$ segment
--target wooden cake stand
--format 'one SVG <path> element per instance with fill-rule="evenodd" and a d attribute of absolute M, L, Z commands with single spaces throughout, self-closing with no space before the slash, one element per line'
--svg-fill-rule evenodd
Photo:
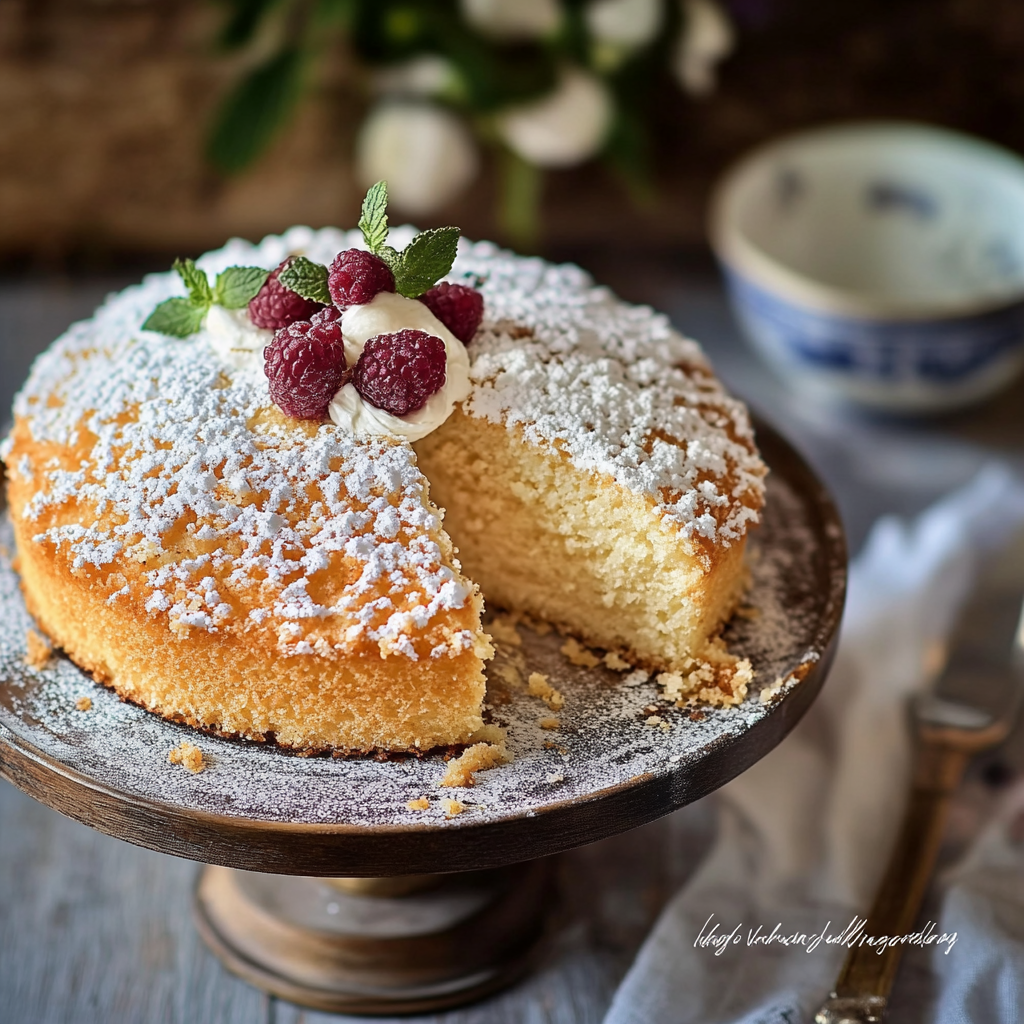
<path fill-rule="evenodd" d="M 205 862 L 195 894 L 196 922 L 205 940 L 228 968 L 272 994 L 322 1010 L 370 1014 L 426 1012 L 462 1004 L 503 987 L 527 968 L 541 941 L 552 893 L 546 857 L 631 829 L 708 794 L 748 768 L 780 742 L 812 703 L 827 674 L 844 600 L 846 556 L 841 521 L 821 484 L 794 450 L 770 428 L 759 428 L 759 444 L 771 470 L 764 521 L 749 543 L 752 586 L 747 603 L 725 632 L 732 650 L 749 657 L 757 674 L 747 700 L 735 708 L 676 707 L 643 675 L 575 665 L 561 652 L 563 637 L 519 626 L 520 643 L 501 642 L 489 670 L 488 702 L 492 720 L 507 727 L 512 763 L 480 773 L 472 789 L 439 789 L 445 766 L 442 756 L 388 761 L 298 757 L 267 745 L 222 739 L 179 726 L 120 700 L 59 655 L 37 670 L 25 664 L 27 631 L 32 627 L 11 564 L 10 524 L 0 529 L 0 775 L 46 805 L 105 833 L 153 850 Z M 531 671 L 542 671 L 565 697 L 557 716 L 523 683 Z M 200 746 L 206 766 L 196 775 L 168 762 L 168 753 L 184 740 Z M 407 806 L 426 796 L 426 810 Z M 446 798 L 463 805 L 454 816 Z"/>

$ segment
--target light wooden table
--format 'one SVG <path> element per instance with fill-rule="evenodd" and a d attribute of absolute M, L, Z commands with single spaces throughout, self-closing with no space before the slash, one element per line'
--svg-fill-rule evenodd
<path fill-rule="evenodd" d="M 349 1019 L 306 1011 L 266 996 L 227 974 L 201 943 L 191 923 L 191 893 L 197 865 L 138 849 L 66 820 L 0 781 L 0 1020 L 36 1024 L 298 1024 Z M 835 491 L 855 548 L 876 516 L 888 510 L 910 515 L 947 490 L 966 481 L 995 452 L 1024 467 L 1024 382 L 974 413 L 926 425 L 864 423 L 806 407 L 772 378 L 740 341 L 712 267 L 702 260 L 630 257 L 595 250 L 577 258 L 626 297 L 664 308 L 681 328 L 702 340 L 725 380 L 773 420 L 800 445 Z M 508 992 L 468 1009 L 421 1020 L 451 1023 L 591 1024 L 600 1021 L 618 982 L 665 901 L 693 870 L 713 837 L 713 802 L 705 800 L 631 833 L 570 853 L 559 860 L 563 894 L 556 939 L 542 969 Z M 0 282 L 0 423 L 34 354 L 73 319 L 87 315 L 104 293 L 128 280 Z M 1024 744 L 1017 740 L 1010 754 L 995 754 L 972 772 L 953 813 L 954 844 L 970 834 L 1002 783 L 1024 763 Z M 893 1009 L 893 1019 L 913 1020 L 911 990 L 927 983 L 925 961 L 908 956 Z"/>

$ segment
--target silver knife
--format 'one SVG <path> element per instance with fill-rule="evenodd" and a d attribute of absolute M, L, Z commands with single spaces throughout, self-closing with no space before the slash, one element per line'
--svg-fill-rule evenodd
<path fill-rule="evenodd" d="M 912 701 L 915 748 L 911 789 L 901 829 L 863 930 L 867 936 L 898 936 L 912 933 L 941 845 L 950 798 L 959 785 L 971 757 L 1005 740 L 1015 722 L 1024 690 L 1024 613 L 1020 593 L 982 587 L 973 593 L 959 619 L 947 650 L 946 665 L 933 687 Z M 895 943 L 880 953 L 870 945 L 853 946 L 848 954 L 833 992 L 814 1017 L 815 1024 L 866 1024 L 883 1020 L 904 947 Z"/>

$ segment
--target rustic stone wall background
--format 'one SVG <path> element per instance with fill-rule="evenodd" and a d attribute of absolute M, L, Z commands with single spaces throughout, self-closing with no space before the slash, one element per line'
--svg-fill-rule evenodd
<path fill-rule="evenodd" d="M 343 54 L 333 54 L 316 92 L 262 163 L 237 179 L 224 180 L 204 166 L 201 143 L 215 104 L 239 70 L 238 58 L 226 58 L 212 46 L 221 11 L 209 0 L 0 0 L 0 266 L 106 265 L 127 257 L 199 252 L 234 234 L 254 238 L 294 223 L 353 223 L 359 195 L 346 159 L 362 107 L 359 86 Z M 732 0 L 741 31 L 737 51 L 721 68 L 720 89 L 707 100 L 691 100 L 668 88 L 657 106 L 659 200 L 638 212 L 608 170 L 596 165 L 551 175 L 544 195 L 547 247 L 601 244 L 623 238 L 644 244 L 691 246 L 701 244 L 706 194 L 719 172 L 743 150 L 778 133 L 829 120 L 876 116 L 913 118 L 965 129 L 1024 152 L 1024 4 L 1017 0 Z M 435 220 L 459 223 L 470 236 L 496 236 L 492 176 L 486 172 L 471 191 Z"/>

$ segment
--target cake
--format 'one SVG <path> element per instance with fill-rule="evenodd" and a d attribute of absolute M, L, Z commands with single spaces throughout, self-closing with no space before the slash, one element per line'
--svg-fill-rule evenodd
<path fill-rule="evenodd" d="M 439 323 L 428 303 L 388 293 L 322 319 L 347 348 L 360 329 L 367 351 L 394 309 L 445 348 L 448 374 L 400 437 L 378 423 L 384 413 L 359 399 L 350 365 L 326 416 L 298 419 L 276 404 L 261 352 L 276 335 L 249 322 L 255 314 L 213 306 L 185 339 L 143 329 L 156 308 L 184 291 L 178 275 L 159 273 L 109 299 L 90 320 L 74 325 L 38 359 L 15 404 L 14 426 L 2 449 L 24 596 L 41 630 L 96 680 L 155 713 L 204 729 L 309 751 L 419 751 L 471 742 L 480 735 L 490 639 L 481 622 L 483 602 L 546 623 L 627 663 L 683 677 L 711 661 L 723 699 L 730 699 L 729 662 L 714 638 L 742 595 L 746 533 L 759 520 L 764 474 L 745 407 L 723 391 L 696 343 L 680 336 L 660 313 L 623 303 L 578 269 L 462 240 L 446 280 L 483 296 L 483 321 L 465 346 Z M 212 276 L 232 267 L 279 269 L 296 256 L 326 267 L 341 253 L 367 247 L 361 232 L 296 228 L 255 245 L 237 239 L 197 261 Z M 410 242 L 412 229 L 394 229 L 391 242 Z"/>

